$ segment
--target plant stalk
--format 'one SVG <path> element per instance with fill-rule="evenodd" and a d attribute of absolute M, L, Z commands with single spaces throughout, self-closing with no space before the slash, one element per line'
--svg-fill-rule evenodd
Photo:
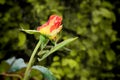
<path fill-rule="evenodd" d="M 40 39 L 36 46 L 31 56 L 26 69 L 23 80 L 28 80 L 29 79 L 29 75 L 31 70 L 30 71 L 32 64 L 32 63 L 34 60 L 35 55 L 37 51 L 41 44 L 41 40 Z"/>

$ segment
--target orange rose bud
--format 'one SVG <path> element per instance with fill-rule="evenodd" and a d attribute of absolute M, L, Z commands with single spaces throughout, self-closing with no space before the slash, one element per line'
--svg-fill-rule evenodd
<path fill-rule="evenodd" d="M 38 27 L 37 30 L 38 31 L 42 34 L 48 36 L 50 39 L 54 39 L 60 31 L 62 28 L 62 24 L 61 26 L 62 21 L 62 17 L 60 16 L 55 15 L 51 15 L 48 21 L 49 22 L 47 22 L 41 26 Z"/>

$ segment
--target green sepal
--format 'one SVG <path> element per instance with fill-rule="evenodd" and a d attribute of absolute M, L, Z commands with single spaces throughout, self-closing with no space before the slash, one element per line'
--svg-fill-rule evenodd
<path fill-rule="evenodd" d="M 40 38 L 39 38 L 41 42 L 41 47 L 40 45 L 41 50 L 46 46 L 49 40 L 46 36 L 42 35 L 40 35 Z"/>
<path fill-rule="evenodd" d="M 20 29 L 20 30 L 29 34 L 40 34 L 40 32 L 36 30 L 30 30 Z"/>

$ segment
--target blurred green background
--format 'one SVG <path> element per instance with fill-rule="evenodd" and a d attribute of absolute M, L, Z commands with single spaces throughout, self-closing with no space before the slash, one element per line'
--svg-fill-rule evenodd
<path fill-rule="evenodd" d="M 18 58 L 23 58 L 27 63 L 28 61 L 30 56 L 38 40 L 37 41 L 36 35 L 30 35 L 20 31 L 20 26 L 24 28 L 25 29 L 35 29 L 39 26 L 45 23 L 50 15 L 55 14 L 63 16 L 63 29 L 60 36 L 60 41 L 73 37 L 78 37 L 78 40 L 75 41 L 67 46 L 65 46 L 69 49 L 62 49 L 56 52 L 50 56 L 40 64 L 49 68 L 53 73 L 56 76 L 57 80 L 115 80 L 120 79 L 120 9 L 119 4 L 120 6 L 120 0 L 0 0 L 0 62 L 9 58 L 13 56 L 15 56 Z"/>

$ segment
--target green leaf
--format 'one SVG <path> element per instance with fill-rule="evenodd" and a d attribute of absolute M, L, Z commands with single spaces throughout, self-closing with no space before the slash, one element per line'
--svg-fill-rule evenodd
<path fill-rule="evenodd" d="M 14 62 L 15 58 L 16 57 L 13 57 L 6 60 L 6 62 L 10 65 Z"/>
<path fill-rule="evenodd" d="M 5 61 L 10 65 L 11 65 L 11 67 L 9 71 L 12 72 L 14 72 L 21 69 L 22 68 L 26 67 L 26 65 L 23 59 L 22 58 L 16 59 L 14 58 L 16 57 L 13 57 Z"/>
<path fill-rule="evenodd" d="M 5 4 L 6 0 L 0 0 L 0 4 Z"/>
<path fill-rule="evenodd" d="M 39 70 L 35 69 L 31 69 L 30 76 L 30 78 L 32 78 L 36 80 L 43 80 L 43 75 Z"/>
<path fill-rule="evenodd" d="M 47 69 L 49 68 L 44 68 L 46 67 L 35 65 L 37 66 L 33 66 L 32 69 L 35 69 L 40 71 L 43 75 L 45 79 L 46 80 L 56 80 L 56 79 L 52 73 Z"/>
<path fill-rule="evenodd" d="M 23 47 L 26 41 L 26 37 L 24 33 L 20 32 L 18 35 L 18 41 L 19 39 L 18 45 L 19 47 Z"/>
<path fill-rule="evenodd" d="M 60 43 L 55 45 L 49 52 L 50 53 L 48 53 L 44 55 L 43 55 L 41 59 L 37 59 L 40 61 L 44 59 L 50 55 L 50 54 L 54 53 L 54 52 L 68 44 L 77 39 L 77 37 L 75 38 L 68 39 Z"/>
<path fill-rule="evenodd" d="M 105 8 L 100 8 L 101 15 L 107 18 L 111 18 L 112 14 L 113 13 L 109 10 Z"/>
<path fill-rule="evenodd" d="M 4 61 L 3 60 L 0 64 L 0 74 L 3 73 L 7 72 L 10 68 L 10 65 Z"/>
<path fill-rule="evenodd" d="M 103 1 L 101 5 L 107 8 L 111 9 L 115 8 L 114 7 L 111 3 L 107 1 Z"/>
<path fill-rule="evenodd" d="M 106 53 L 106 57 L 109 62 L 110 62 L 114 61 L 116 57 L 114 51 L 110 50 L 105 52 Z"/>
<path fill-rule="evenodd" d="M 73 60 L 75 59 L 70 59 L 64 58 L 66 59 L 62 59 L 62 61 L 61 65 L 64 66 L 69 66 L 71 70 L 72 69 L 80 67 L 79 66 L 77 62 L 78 61 Z"/>

